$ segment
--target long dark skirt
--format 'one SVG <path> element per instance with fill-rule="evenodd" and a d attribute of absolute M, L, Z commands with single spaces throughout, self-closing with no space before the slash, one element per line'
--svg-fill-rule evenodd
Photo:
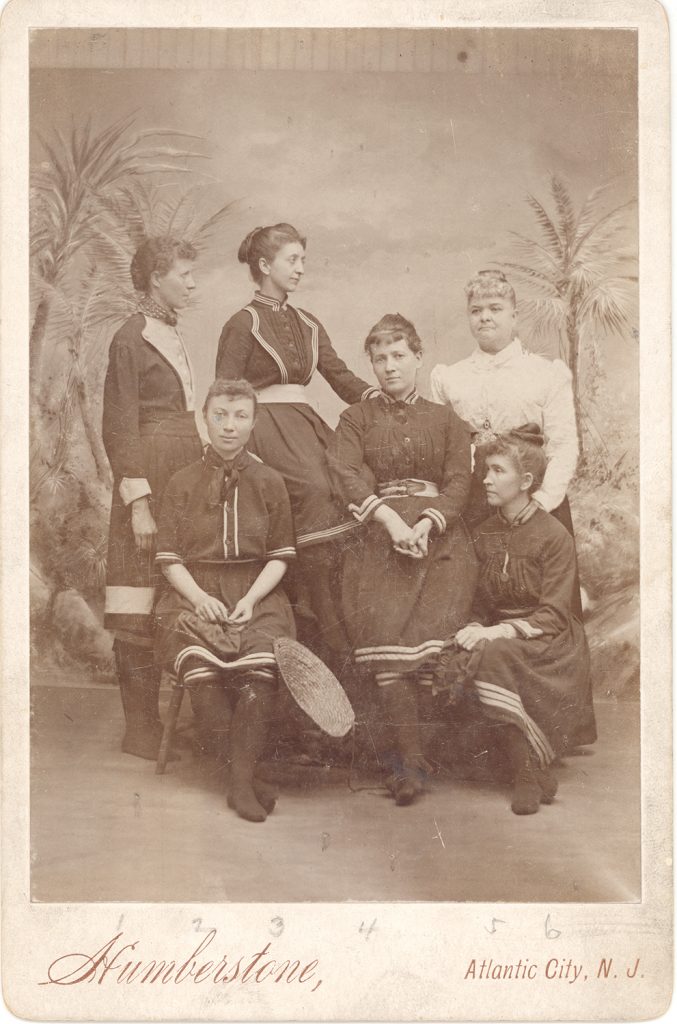
<path fill-rule="evenodd" d="M 126 640 L 148 646 L 152 644 L 152 612 L 156 586 L 160 579 L 154 563 L 155 551 L 139 552 L 136 546 L 131 524 L 131 506 L 125 506 L 119 494 L 120 480 L 114 480 L 109 533 L 104 626 Z M 158 422 L 140 426 L 144 455 L 145 476 L 153 492 L 149 500 L 151 512 L 156 517 L 164 487 L 174 473 L 200 458 L 203 444 L 197 431 L 194 413 L 177 413 Z"/>
<path fill-rule="evenodd" d="M 355 528 L 355 520 L 346 513 L 332 487 L 327 466 L 326 451 L 334 433 L 309 405 L 301 403 L 262 403 L 258 409 L 256 424 L 247 448 L 267 465 L 277 470 L 284 478 L 290 498 L 298 548 L 331 540 L 341 533 Z"/>
<path fill-rule="evenodd" d="M 589 710 L 587 696 L 589 689 L 589 653 L 582 624 L 572 618 L 567 629 L 555 637 L 500 639 L 480 642 L 472 651 L 451 648 L 443 653 L 444 677 L 452 685 L 455 678 L 463 678 L 465 686 L 473 688 L 485 717 L 500 723 L 516 725 L 524 734 L 539 762 L 546 766 L 557 756 L 582 743 L 594 741 L 596 735 L 590 735 Z"/>
<path fill-rule="evenodd" d="M 257 604 L 251 620 L 240 627 L 203 623 L 194 614 L 192 604 L 166 583 L 155 611 L 157 624 L 155 641 L 156 661 L 164 668 L 177 675 L 186 685 L 220 680 L 224 674 L 262 674 L 270 677 L 276 668 L 272 641 L 281 636 L 295 637 L 295 629 L 290 604 L 281 586 L 277 587 Z M 248 590 L 266 563 L 256 561 L 221 564 L 193 563 L 187 567 L 198 585 L 211 596 L 219 598 L 230 612 Z"/>
<path fill-rule="evenodd" d="M 471 540 L 464 524 L 459 521 L 451 524 L 441 537 L 431 534 L 428 557 L 418 560 L 396 552 L 385 529 L 378 522 L 371 522 L 361 527 L 350 537 L 344 562 L 342 596 L 346 627 L 356 662 L 377 671 L 410 672 L 433 665 L 445 642 L 468 620 L 477 577 L 477 563 Z M 410 526 L 415 523 L 429 499 L 412 497 L 391 503 Z"/>

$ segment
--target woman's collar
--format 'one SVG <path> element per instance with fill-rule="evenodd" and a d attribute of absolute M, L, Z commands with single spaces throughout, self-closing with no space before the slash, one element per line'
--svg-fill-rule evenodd
<path fill-rule="evenodd" d="M 222 468 L 229 472 L 234 468 L 241 469 L 246 466 L 251 457 L 245 446 L 233 458 L 227 460 L 222 457 L 211 444 L 208 444 L 205 450 L 204 457 L 207 464 L 214 468 Z"/>
<path fill-rule="evenodd" d="M 520 525 L 525 521 L 529 519 L 533 513 L 530 512 L 531 504 L 531 499 L 527 503 L 513 519 L 509 519 L 505 514 L 502 508 L 498 508 L 498 515 L 504 522 L 511 526 L 516 526 Z"/>
<path fill-rule="evenodd" d="M 398 402 L 402 402 L 406 404 L 414 404 L 420 397 L 415 386 L 412 391 L 403 399 L 395 399 L 386 392 L 381 390 L 380 394 L 387 403 L 394 404 Z"/>
<path fill-rule="evenodd" d="M 472 356 L 475 362 L 484 365 L 500 366 L 508 363 L 524 354 L 524 348 L 519 338 L 515 337 L 506 347 L 495 353 L 486 352 L 478 346 Z"/>
<path fill-rule="evenodd" d="M 285 310 L 287 309 L 287 295 L 282 301 L 266 295 L 257 290 L 254 297 L 256 302 L 257 301 L 272 308 L 274 311 Z"/>

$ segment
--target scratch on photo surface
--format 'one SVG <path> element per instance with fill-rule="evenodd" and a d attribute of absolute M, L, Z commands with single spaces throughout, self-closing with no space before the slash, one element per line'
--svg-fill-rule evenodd
<path fill-rule="evenodd" d="M 439 839 L 443 848 L 446 849 L 446 845 L 445 844 L 437 822 L 435 818 L 433 818 L 434 824 L 437 831 L 435 835 L 431 838 L 435 839 Z"/>

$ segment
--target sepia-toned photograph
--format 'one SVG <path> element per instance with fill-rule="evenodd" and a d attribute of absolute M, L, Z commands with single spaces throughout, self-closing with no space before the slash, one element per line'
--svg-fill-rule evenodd
<path fill-rule="evenodd" d="M 639 827 L 637 61 L 635 33 L 609 30 L 70 30 L 36 30 L 31 37 L 31 315 L 32 893 L 35 900 L 479 900 L 632 901 L 641 898 Z M 500 856 L 504 871 L 488 876 L 477 846 Z"/>
<path fill-rule="evenodd" d="M 614 920 L 637 920 L 637 935 L 672 943 L 656 894 L 669 847 L 647 848 L 647 806 L 669 817 L 669 739 L 646 723 L 670 719 L 669 679 L 645 666 L 660 663 L 669 579 L 645 553 L 648 494 L 657 494 L 655 543 L 664 543 L 667 482 L 659 495 L 645 428 L 647 380 L 670 338 L 645 333 L 652 286 L 663 309 L 668 264 L 649 270 L 641 139 L 647 122 L 641 18 L 557 24 L 557 18 L 369 21 L 331 26 L 325 16 L 265 23 L 256 4 L 250 19 L 168 16 L 165 24 L 26 17 L 25 206 L 25 329 L 26 497 L 25 559 L 27 671 L 11 710 L 26 727 L 26 793 L 20 809 L 22 913 L 52 936 L 35 969 L 35 988 L 13 1012 L 44 1004 L 72 1019 L 407 1019 L 476 1018 L 499 984 L 511 986 L 505 1014 L 603 1018 L 620 998 L 629 1015 L 659 1005 L 667 975 Z M 447 972 L 460 1006 L 415 994 L 434 934 L 448 946 L 455 922 L 466 922 L 461 956 Z M 200 1004 L 148 1002 L 186 979 L 199 985 Z M 351 1004 L 348 978 L 330 977 L 333 946 L 366 1002 Z M 9 592 L 8 532 L 4 533 L 4 599 Z M 657 419 L 656 448 L 670 433 Z"/>

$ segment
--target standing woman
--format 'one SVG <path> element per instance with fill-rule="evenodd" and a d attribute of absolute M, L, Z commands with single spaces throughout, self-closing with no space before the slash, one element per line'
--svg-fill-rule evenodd
<path fill-rule="evenodd" d="M 545 436 L 547 465 L 544 480 L 532 497 L 534 503 L 564 521 L 571 533 L 571 520 L 566 493 L 576 468 L 579 451 L 570 371 L 560 359 L 550 360 L 526 351 L 516 333 L 516 294 L 503 273 L 496 270 L 479 271 L 465 286 L 469 327 L 478 347 L 469 357 L 451 365 L 437 364 L 431 374 L 431 392 L 434 401 L 451 405 L 460 417 L 470 425 L 475 452 L 475 470 L 469 505 L 464 518 L 471 523 L 480 521 L 490 513 L 483 484 L 483 447 L 494 440 L 497 435 L 527 422 L 537 422 Z"/>
<path fill-rule="evenodd" d="M 322 325 L 312 314 L 288 304 L 288 296 L 297 289 L 304 273 L 306 241 L 293 226 L 284 223 L 252 230 L 239 247 L 238 260 L 247 265 L 258 288 L 250 304 L 230 318 L 221 332 L 216 365 L 216 378 L 247 380 L 256 388 L 259 412 L 248 448 L 284 477 L 291 502 L 297 542 L 296 609 L 301 637 L 336 666 L 336 655 L 345 657 L 346 641 L 338 595 L 342 535 L 356 526 L 342 506 L 329 477 L 326 452 L 334 433 L 309 404 L 305 389 L 317 369 L 344 403 L 351 404 L 376 395 L 378 390 L 354 375 L 336 353 Z"/>
<path fill-rule="evenodd" d="M 347 508 L 360 524 L 346 553 L 342 590 L 344 614 L 356 662 L 371 670 L 377 686 L 386 735 L 382 751 L 393 770 L 388 784 L 398 806 L 410 804 L 422 791 L 426 768 L 419 731 L 418 696 L 419 683 L 428 688 L 443 644 L 467 620 L 474 591 L 477 567 L 470 537 L 459 517 L 467 498 L 470 480 L 470 443 L 466 427 L 452 410 L 421 399 L 416 390 L 416 374 L 422 362 L 422 345 L 413 324 L 399 314 L 387 314 L 372 328 L 364 344 L 382 391 L 375 400 L 354 405 L 342 414 L 330 452 L 330 465 Z"/>
<path fill-rule="evenodd" d="M 131 263 L 132 285 L 141 294 L 138 309 L 116 333 L 110 346 L 103 405 L 103 439 L 114 477 L 109 539 L 104 627 L 114 632 L 114 651 L 126 726 L 121 750 L 144 758 L 156 760 L 163 731 L 158 711 L 160 672 L 153 662 L 152 613 L 156 580 L 154 565 L 157 505 L 171 475 L 201 456 L 202 447 L 194 416 L 194 379 L 190 361 L 177 326 L 177 312 L 188 305 L 194 287 L 193 268 L 196 252 L 191 244 L 168 236 L 147 238 L 138 249 Z"/>

